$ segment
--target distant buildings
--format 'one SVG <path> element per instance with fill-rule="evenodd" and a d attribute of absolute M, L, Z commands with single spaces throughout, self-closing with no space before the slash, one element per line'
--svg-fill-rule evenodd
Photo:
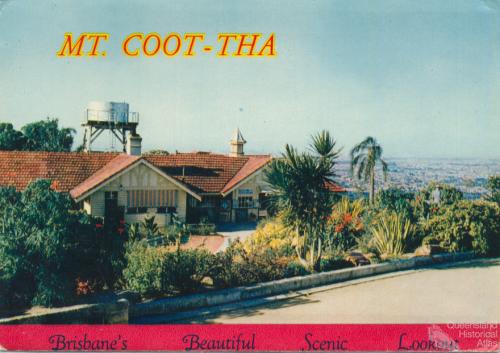
<path fill-rule="evenodd" d="M 500 175 L 500 160 L 488 159 L 480 160 L 440 159 L 416 159 L 406 158 L 404 159 L 389 159 L 389 171 L 387 181 L 381 180 L 381 173 L 378 174 L 377 187 L 395 187 L 415 191 L 423 188 L 433 181 L 443 182 L 454 186 L 460 189 L 464 194 L 466 198 L 475 199 L 480 197 L 487 192 L 485 187 L 488 176 L 496 175 Z M 341 185 L 345 186 L 351 192 L 357 191 L 354 187 L 355 183 L 350 176 L 350 169 L 348 161 L 340 161 L 337 165 L 337 169 L 338 179 Z"/>

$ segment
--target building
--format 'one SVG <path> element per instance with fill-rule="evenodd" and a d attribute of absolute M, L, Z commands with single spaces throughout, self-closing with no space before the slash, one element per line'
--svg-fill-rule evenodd
<path fill-rule="evenodd" d="M 245 155 L 243 150 L 244 140 L 238 129 L 231 140 L 231 153 L 227 155 L 204 152 L 180 153 L 165 155 L 141 155 L 141 139 L 137 135 L 130 138 L 126 153 L 90 152 L 86 153 L 68 152 L 46 152 L 0 151 L 0 186 L 13 186 L 20 191 L 35 179 L 51 179 L 56 190 L 69 193 L 78 205 L 94 216 L 106 218 L 120 216 L 128 223 L 138 222 L 154 214 L 159 225 L 170 222 L 171 213 L 175 213 L 183 220 L 189 223 L 195 223 L 206 217 L 210 222 L 241 222 L 255 219 L 267 215 L 262 203 L 269 191 L 263 177 L 262 171 L 272 158 L 267 155 Z"/>
<path fill-rule="evenodd" d="M 238 222 L 252 221 L 267 215 L 266 202 L 270 190 L 265 180 L 263 171 L 272 158 L 268 155 L 244 155 L 245 141 L 240 131 L 236 130 L 230 142 L 230 155 L 203 152 L 164 154 L 141 154 L 141 137 L 136 135 L 129 138 L 126 153 L 86 152 L 46 152 L 0 151 L 0 186 L 12 186 L 21 191 L 31 182 L 37 179 L 52 179 L 55 190 L 69 193 L 79 207 L 95 217 L 124 219 L 126 223 L 141 222 L 145 217 L 154 216 L 159 225 L 169 224 L 173 213 L 177 214 L 180 219 L 188 223 L 197 223 L 204 218 L 213 223 Z M 338 186 L 331 184 L 332 191 L 344 191 Z"/>

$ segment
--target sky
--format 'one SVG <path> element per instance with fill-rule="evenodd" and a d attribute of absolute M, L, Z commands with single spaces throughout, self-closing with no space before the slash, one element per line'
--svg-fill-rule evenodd
<path fill-rule="evenodd" d="M 117 0 L 82 1 L 0 0 L 0 121 L 12 122 L 16 128 L 48 116 L 58 119 L 63 126 L 77 129 L 75 145 L 81 144 L 83 136 L 82 122 L 87 103 L 94 100 L 128 102 L 132 110 L 140 113 L 139 132 L 143 138 L 143 149 L 228 152 L 230 136 L 237 126 L 247 141 L 244 152 L 278 154 L 287 142 L 301 149 L 306 147 L 311 135 L 323 129 L 330 130 L 346 157 L 351 148 L 367 136 L 374 136 L 383 147 L 385 157 L 454 158 L 500 158 L 499 138 L 500 124 L 500 2 L 495 0 L 377 1 L 266 1 L 161 1 Z M 163 56 L 130 58 L 121 53 L 121 42 L 132 32 L 182 33 L 203 32 L 206 36 L 205 43 L 217 46 L 217 33 L 238 32 L 275 34 L 277 56 L 258 58 L 217 57 L 213 54 L 199 53 L 193 58 Z M 60 58 L 56 56 L 66 33 L 105 32 L 110 34 L 105 57 Z M 105 132 L 99 139 L 99 149 L 110 149 L 111 136 Z"/>

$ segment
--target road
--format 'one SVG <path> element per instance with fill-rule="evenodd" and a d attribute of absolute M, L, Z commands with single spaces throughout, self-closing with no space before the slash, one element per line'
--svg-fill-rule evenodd
<path fill-rule="evenodd" d="M 406 274 L 397 274 L 393 277 L 367 281 L 352 285 L 328 290 L 286 300 L 277 301 L 256 307 L 246 308 L 187 320 L 178 323 L 250 323 L 254 324 L 259 323 L 440 323 L 463 322 L 500 322 L 500 258 L 493 262 L 478 263 L 448 268 L 436 268 L 412 271 Z"/>

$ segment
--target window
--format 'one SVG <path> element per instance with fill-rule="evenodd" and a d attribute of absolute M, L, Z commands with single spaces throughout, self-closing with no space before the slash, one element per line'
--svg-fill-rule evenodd
<path fill-rule="evenodd" d="M 248 208 L 253 207 L 253 197 L 249 196 L 242 196 L 238 197 L 238 207 L 241 208 Z"/>
<path fill-rule="evenodd" d="M 143 214 L 148 212 L 148 208 L 144 207 L 128 207 L 127 210 L 127 214 Z"/>
<path fill-rule="evenodd" d="M 118 197 L 118 192 L 114 191 L 110 192 L 105 192 L 105 200 L 116 200 Z"/>
<path fill-rule="evenodd" d="M 188 195 L 188 199 L 187 202 L 189 207 L 193 208 L 198 207 L 201 203 L 200 201 L 190 195 Z"/>
<path fill-rule="evenodd" d="M 177 207 L 178 201 L 178 190 L 128 190 L 127 193 L 127 208 L 129 209 L 129 213 L 144 213 L 142 211 L 147 210 L 147 208 L 155 208 L 162 209 L 173 208 Z"/>
<path fill-rule="evenodd" d="M 220 197 L 218 196 L 208 195 L 203 197 L 201 207 L 215 208 L 220 206 Z"/>
<path fill-rule="evenodd" d="M 239 189 L 238 192 L 239 195 L 253 195 L 253 190 L 251 189 L 246 188 L 244 189 Z"/>

